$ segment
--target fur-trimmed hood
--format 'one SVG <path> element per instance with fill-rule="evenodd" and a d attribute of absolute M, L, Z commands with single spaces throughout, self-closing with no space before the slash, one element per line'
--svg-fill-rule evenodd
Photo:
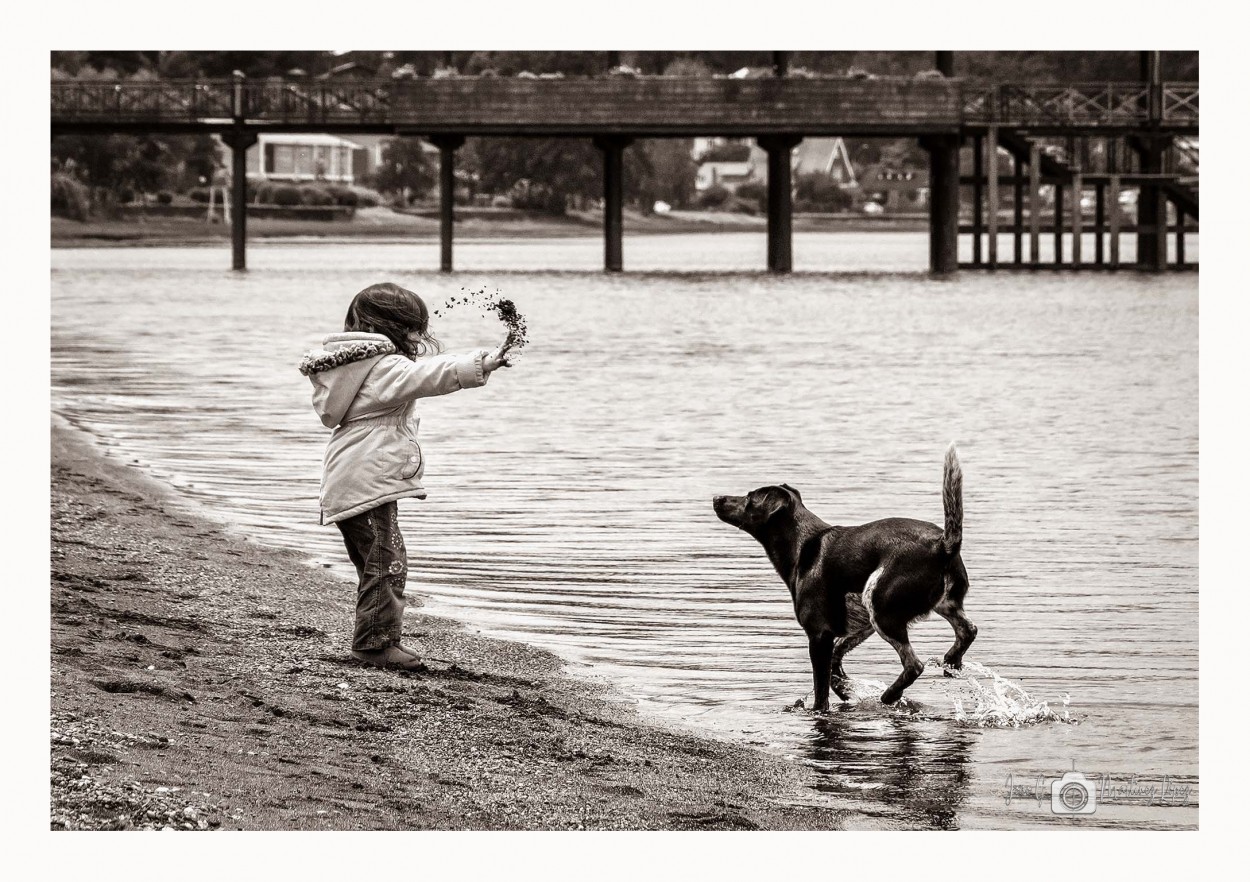
<path fill-rule="evenodd" d="M 306 352 L 299 365 L 299 371 L 314 381 L 314 408 L 325 426 L 333 427 L 339 424 L 355 400 L 367 376 L 380 359 L 397 351 L 394 344 L 383 335 L 363 332 L 345 332 L 328 335 L 324 338 L 321 349 Z"/>
<path fill-rule="evenodd" d="M 306 352 L 298 365 L 301 373 L 306 376 L 378 356 L 394 353 L 397 351 L 393 343 L 382 335 L 361 333 L 343 333 L 328 336 L 323 342 L 323 348 Z"/>

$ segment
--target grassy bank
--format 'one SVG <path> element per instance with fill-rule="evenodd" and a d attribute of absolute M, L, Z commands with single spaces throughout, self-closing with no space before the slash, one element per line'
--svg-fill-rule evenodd
<path fill-rule="evenodd" d="M 219 222 L 211 224 L 200 218 L 152 218 L 144 220 L 98 220 L 76 221 L 53 216 L 51 223 L 52 247 L 74 247 L 120 245 L 175 245 L 226 244 L 230 238 L 230 226 Z M 320 238 L 328 240 L 438 240 L 439 220 L 432 216 L 400 213 L 384 208 L 361 209 L 351 220 L 322 221 L 257 218 L 248 219 L 248 237 L 253 240 L 303 238 Z M 602 235 L 602 215 L 598 212 L 570 212 L 564 216 L 514 212 L 498 218 L 467 215 L 456 221 L 455 234 L 457 239 L 590 237 Z M 627 210 L 624 219 L 625 235 L 706 232 L 765 231 L 766 219 L 760 215 L 707 211 L 675 211 L 662 215 L 646 215 Z M 795 231 L 927 230 L 927 220 L 910 216 L 808 215 L 798 214 L 793 223 Z"/>
<path fill-rule="evenodd" d="M 648 726 L 623 704 L 584 682 L 567 678 L 557 657 L 526 645 L 489 639 L 411 608 L 406 618 L 405 643 L 421 650 L 427 670 L 409 675 L 360 667 L 348 655 L 354 586 L 308 566 L 297 556 L 241 540 L 184 508 L 176 497 L 132 468 L 103 456 L 74 431 L 53 426 L 51 489 L 51 829 L 830 829 L 857 819 L 851 814 L 799 804 L 812 799 L 803 768 L 755 751 Z"/>

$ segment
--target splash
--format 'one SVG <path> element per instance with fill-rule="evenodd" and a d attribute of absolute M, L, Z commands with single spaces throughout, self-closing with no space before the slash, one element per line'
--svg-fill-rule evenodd
<path fill-rule="evenodd" d="M 929 659 L 925 669 L 936 668 L 950 673 L 950 677 L 934 678 L 925 682 L 935 683 L 952 704 L 955 722 L 964 726 L 982 728 L 1016 728 L 1051 722 L 1078 723 L 1069 710 L 1070 697 L 1066 692 L 1062 697 L 1062 709 L 1052 710 L 1048 702 L 1035 699 L 1019 685 L 978 663 L 965 661 L 961 670 L 950 669 L 938 659 Z M 878 702 L 887 685 L 877 680 L 849 678 L 842 683 L 849 697 L 839 703 L 844 708 Z M 938 720 L 947 716 L 905 694 L 885 710 L 913 717 Z M 782 710 L 791 714 L 806 709 L 810 693 Z"/>
<path fill-rule="evenodd" d="M 967 726 L 983 728 L 1015 728 L 1049 722 L 1076 723 L 1069 711 L 1070 696 L 1066 693 L 1062 696 L 1062 711 L 1052 710 L 1047 702 L 1035 699 L 1019 685 L 978 663 L 965 661 L 961 670 L 946 667 L 940 660 L 931 659 L 927 666 L 939 668 L 952 676 L 942 679 L 940 687 L 952 702 L 955 721 Z"/>

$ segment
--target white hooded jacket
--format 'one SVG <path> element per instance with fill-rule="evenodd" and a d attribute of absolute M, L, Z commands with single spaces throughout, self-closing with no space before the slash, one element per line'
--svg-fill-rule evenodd
<path fill-rule="evenodd" d="M 347 332 L 327 335 L 321 349 L 306 353 L 299 367 L 313 384 L 313 406 L 325 426 L 335 428 L 326 449 L 320 499 L 322 524 L 337 522 L 401 497 L 426 497 L 421 481 L 425 464 L 417 438 L 419 419 L 415 413 L 415 400 L 484 385 L 489 375 L 484 369 L 485 349 L 462 355 L 439 355 L 414 361 L 400 354 L 385 336 L 373 333 Z"/>

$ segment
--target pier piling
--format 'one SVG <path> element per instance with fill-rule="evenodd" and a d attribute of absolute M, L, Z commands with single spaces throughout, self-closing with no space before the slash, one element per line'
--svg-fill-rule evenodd
<path fill-rule="evenodd" d="M 781 273 L 792 272 L 792 188 L 791 151 L 803 139 L 797 135 L 779 135 L 759 138 L 758 142 L 768 155 L 767 207 L 767 266 L 770 271 Z"/>
<path fill-rule="evenodd" d="M 442 135 L 430 137 L 430 142 L 439 149 L 440 153 L 440 272 L 449 273 L 453 271 L 453 252 L 455 185 L 454 167 L 456 150 L 463 145 L 465 137 L 457 135 Z"/>

